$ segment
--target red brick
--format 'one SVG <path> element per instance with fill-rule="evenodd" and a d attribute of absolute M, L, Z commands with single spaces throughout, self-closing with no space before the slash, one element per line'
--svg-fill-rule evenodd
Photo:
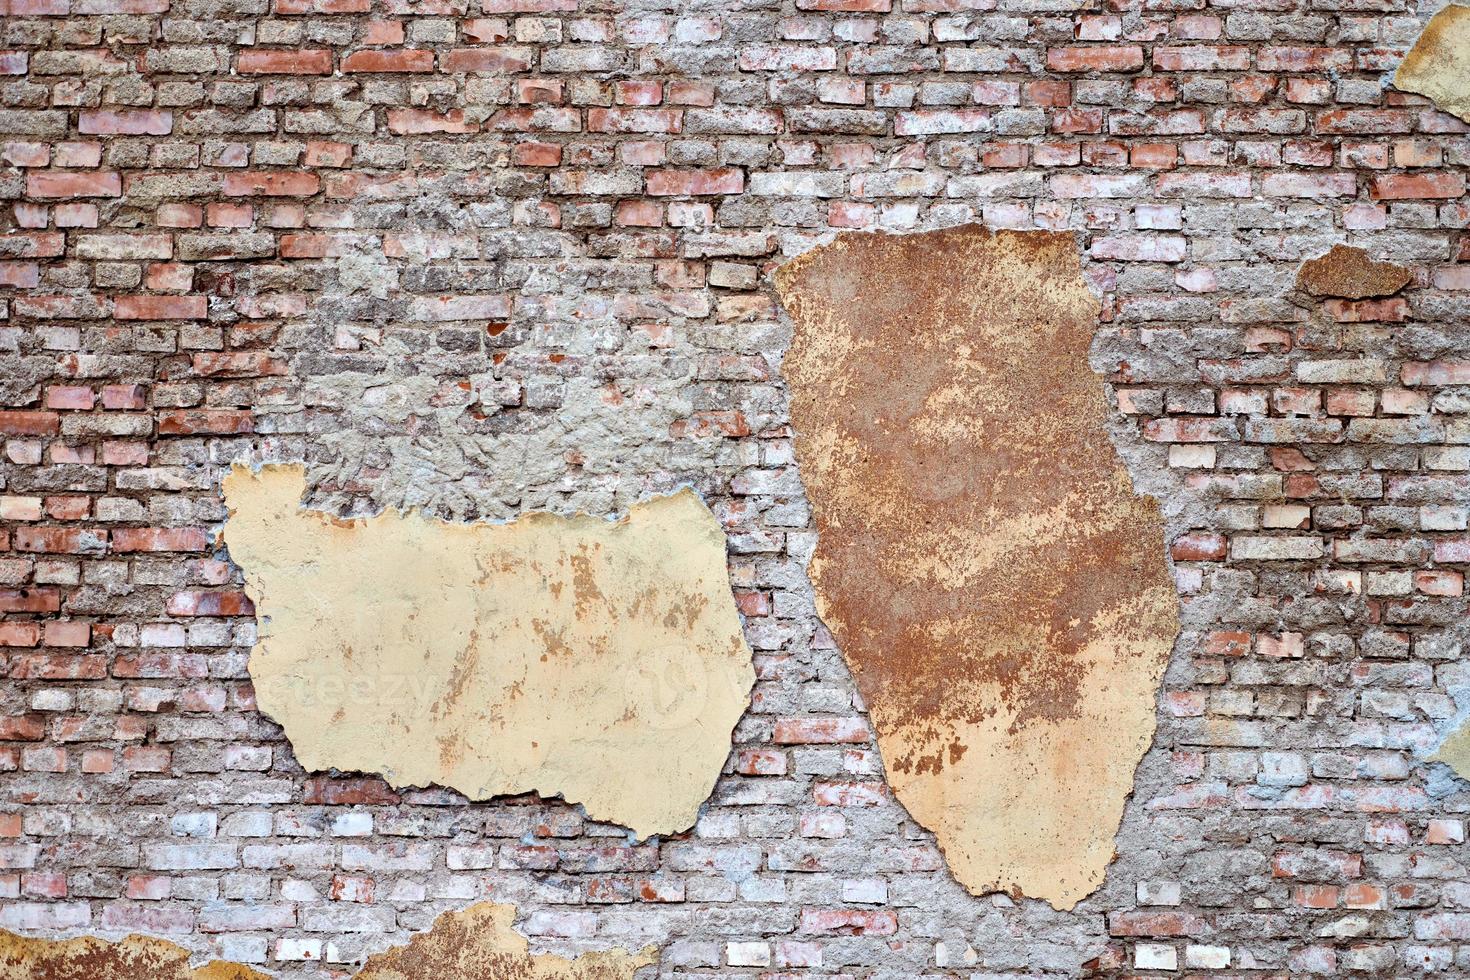
<path fill-rule="evenodd" d="M 275 171 L 247 171 L 225 174 L 222 191 L 227 196 L 284 196 L 307 197 L 314 195 L 321 189 L 321 178 L 310 172 Z"/>
<path fill-rule="evenodd" d="M 440 56 L 441 71 L 451 73 L 515 73 L 530 70 L 531 64 L 522 49 L 472 48 L 459 48 L 447 52 Z"/>
<path fill-rule="evenodd" d="M 801 910 L 799 931 L 805 934 L 841 936 L 892 936 L 897 930 L 896 912 L 889 909 L 816 908 L 806 907 Z"/>
<path fill-rule="evenodd" d="M 0 622 L 0 647 L 32 647 L 38 644 L 41 630 L 39 623 L 33 622 L 11 621 L 13 622 Z"/>
<path fill-rule="evenodd" d="M 434 56 L 432 51 L 415 49 L 394 51 L 382 50 L 365 50 L 353 52 L 342 60 L 342 72 L 347 73 L 387 73 L 428 72 L 434 69 Z"/>
<path fill-rule="evenodd" d="M 776 721 L 773 738 L 777 744 L 819 744 L 864 743 L 871 739 L 871 733 L 865 721 L 859 717 L 810 717 L 780 719 Z"/>
<path fill-rule="evenodd" d="M 1208 935 L 1211 931 L 1211 925 L 1205 918 L 1192 913 L 1171 910 L 1167 911 L 1125 911 L 1109 913 L 1109 934 L 1116 936 L 1141 937 L 1179 937 Z"/>
<path fill-rule="evenodd" d="M 34 587 L 17 589 L 0 589 L 0 613 L 54 613 L 60 609 L 60 594 L 57 589 L 45 587 Z"/>
<path fill-rule="evenodd" d="M 43 633 L 43 645 L 50 647 L 87 647 L 91 641 L 91 623 L 69 620 L 65 621 L 53 620 L 46 623 Z"/>
<path fill-rule="evenodd" d="M 0 741 L 41 741 L 45 736 L 45 720 L 43 716 L 34 714 L 21 716 L 0 716 Z"/>
<path fill-rule="evenodd" d="M 261 350 L 242 352 L 211 352 L 195 354 L 192 358 L 193 373 L 201 377 L 229 377 L 234 378 L 284 375 L 287 370 L 286 361 Z"/>
<path fill-rule="evenodd" d="M 314 776 L 305 780 L 302 793 L 302 802 L 307 805 L 392 805 L 401 802 L 400 796 L 383 780 L 369 777 L 344 777 Z"/>
<path fill-rule="evenodd" d="M 330 75 L 333 70 L 332 51 L 325 49 L 301 49 L 297 50 L 244 50 L 238 55 L 236 65 L 238 71 L 243 74 Z"/>
<path fill-rule="evenodd" d="M 659 170 L 649 171 L 646 176 L 647 194 L 658 196 L 694 196 L 740 194 L 744 189 L 744 172 L 735 168 L 720 168 L 709 170 Z"/>
<path fill-rule="evenodd" d="M 0 261 L 0 287 L 27 289 L 35 288 L 39 282 L 39 266 L 33 262 L 8 262 Z"/>
<path fill-rule="evenodd" d="M 26 176 L 27 185 L 26 194 L 31 197 L 47 199 L 58 199 L 96 197 L 119 197 L 122 193 L 120 174 L 113 172 L 38 171 L 29 171 Z"/>
<path fill-rule="evenodd" d="M 667 109 L 615 109 L 593 108 L 588 110 L 587 127 L 589 132 L 647 134 L 678 134 L 682 128 L 683 111 Z"/>
<path fill-rule="evenodd" d="M 1465 175 L 1458 173 L 1442 172 L 1422 174 L 1391 174 L 1374 176 L 1371 181 L 1371 194 L 1375 199 L 1386 200 L 1421 199 L 1452 199 L 1464 196 L 1466 189 Z"/>
<path fill-rule="evenodd" d="M 443 112 L 416 109 L 394 108 L 389 110 L 387 116 L 389 130 L 394 133 L 409 135 L 436 133 L 465 134 L 478 132 L 480 127 L 477 122 L 466 120 L 464 111 L 459 109 Z"/>
<path fill-rule="evenodd" d="M 169 615 L 184 617 L 249 616 L 254 614 L 254 606 L 244 593 L 235 592 L 188 591 L 173 594 L 167 601 L 166 610 Z"/>
<path fill-rule="evenodd" d="M 337 168 L 347 166 L 352 157 L 353 147 L 349 144 L 329 141 L 313 140 L 306 144 L 305 165 L 311 167 Z"/>
<path fill-rule="evenodd" d="M 90 529 L 30 526 L 20 526 L 13 530 L 13 547 L 20 552 L 61 553 L 69 554 L 104 551 L 106 547 L 107 532 Z"/>
<path fill-rule="evenodd" d="M 1215 561 L 1225 559 L 1228 553 L 1228 539 L 1222 534 L 1203 532 L 1192 532 L 1176 538 L 1171 548 L 1171 555 L 1175 561 Z"/>
<path fill-rule="evenodd" d="M 142 410 L 145 406 L 144 388 L 139 384 L 109 384 L 102 387 L 102 400 L 103 408 L 109 410 Z"/>
<path fill-rule="evenodd" d="M 195 552 L 207 550 L 210 543 L 208 535 L 199 528 L 154 528 L 117 528 L 112 531 L 112 551 L 119 554 L 137 552 Z"/>
<path fill-rule="evenodd" d="M 86 134 L 115 135 L 166 135 L 172 131 L 173 117 L 172 112 L 161 110 L 84 110 L 79 115 L 79 132 Z"/>
<path fill-rule="evenodd" d="M 195 410 L 171 410 L 160 413 L 158 423 L 158 434 L 163 435 L 221 435 L 246 434 L 253 431 L 253 416 L 249 411 L 199 409 Z"/>
<path fill-rule="evenodd" d="M 512 161 L 514 165 L 524 167 L 552 167 L 559 166 L 562 158 L 562 147 L 558 144 L 537 142 L 517 143 L 512 150 Z"/>
<path fill-rule="evenodd" d="M 0 435 L 13 436 L 36 436 L 53 435 L 59 432 L 60 417 L 56 412 L 46 411 L 0 410 Z"/>
<path fill-rule="evenodd" d="M 1054 71 L 1067 72 L 1127 72 L 1142 69 L 1144 62 L 1143 48 L 1135 45 L 1108 46 L 1107 45 L 1052 48 L 1047 51 L 1047 66 Z"/>
<path fill-rule="evenodd" d="M 371 10 L 372 0 L 274 0 L 274 13 L 285 16 L 318 14 L 323 15 L 366 13 Z"/>
<path fill-rule="evenodd" d="M 203 296 L 129 295 L 116 297 L 115 315 L 118 320 L 164 320 L 205 319 L 208 314 L 207 298 Z"/>

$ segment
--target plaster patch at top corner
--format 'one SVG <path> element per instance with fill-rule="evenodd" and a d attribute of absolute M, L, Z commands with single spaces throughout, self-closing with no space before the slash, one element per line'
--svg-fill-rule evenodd
<path fill-rule="evenodd" d="M 1393 84 L 1400 90 L 1426 96 L 1442 110 L 1470 123 L 1470 7 L 1453 3 L 1444 7 L 1432 17 L 1395 73 Z"/>
<path fill-rule="evenodd" d="M 1163 523 L 1156 501 L 1138 496 L 1107 435 L 1105 386 L 1087 362 L 1100 304 L 1087 289 L 1072 235 L 963 227 L 913 235 L 847 234 L 777 270 L 777 291 L 795 326 L 785 363 L 797 457 L 819 532 L 810 570 L 819 608 L 868 705 L 890 784 L 913 818 L 934 832 L 955 877 L 973 893 L 1012 890 L 1069 909 L 1101 884 L 1136 766 L 1154 735 L 1156 692 L 1178 628 L 1178 600 L 1165 556 Z"/>
<path fill-rule="evenodd" d="M 564 517 L 538 512 L 501 525 L 446 523 L 412 512 L 387 511 L 367 520 L 342 521 L 300 507 L 305 470 L 295 466 L 234 467 L 222 486 L 229 511 L 223 534 L 257 609 L 262 629 L 248 665 L 261 709 L 280 723 L 305 769 L 379 772 L 395 786 L 446 785 L 474 799 L 533 791 L 583 804 L 591 817 L 628 826 L 640 837 L 688 829 L 730 752 L 730 734 L 746 707 L 755 676 L 728 578 L 723 529 L 690 489 L 636 504 L 616 523 L 584 514 Z"/>

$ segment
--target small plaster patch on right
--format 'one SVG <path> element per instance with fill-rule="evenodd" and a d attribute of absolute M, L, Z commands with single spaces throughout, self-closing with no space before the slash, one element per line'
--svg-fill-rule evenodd
<path fill-rule="evenodd" d="M 1450 4 L 1433 16 L 1396 72 L 1393 83 L 1399 90 L 1423 95 L 1431 99 L 1440 109 L 1470 123 L 1470 7 Z"/>
<path fill-rule="evenodd" d="M 1451 732 L 1429 758 L 1431 761 L 1443 763 L 1451 768 L 1463 779 L 1470 780 L 1470 722 L 1465 722 Z"/>
<path fill-rule="evenodd" d="M 1296 279 L 1298 287 L 1311 295 L 1321 297 L 1337 297 L 1353 300 L 1389 296 L 1401 290 L 1412 282 L 1412 273 L 1405 267 L 1389 262 L 1378 262 L 1371 259 L 1365 249 L 1335 244 L 1330 251 L 1320 257 L 1303 262 Z"/>
<path fill-rule="evenodd" d="M 589 952 L 571 959 L 552 954 L 530 954 L 527 940 L 513 929 L 515 907 L 508 904 L 481 903 L 460 911 L 441 914 L 428 931 L 417 935 L 407 944 L 370 957 L 353 980 L 505 980 L 630 980 L 638 969 L 658 962 L 658 949 L 651 945 L 634 954 L 621 949 Z"/>

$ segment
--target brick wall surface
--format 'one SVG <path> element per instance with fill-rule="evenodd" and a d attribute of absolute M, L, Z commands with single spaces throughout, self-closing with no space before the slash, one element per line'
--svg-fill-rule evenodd
<path fill-rule="evenodd" d="M 1463 847 L 1466 786 L 1423 758 L 1458 713 L 1470 504 L 1470 147 L 1466 125 L 1384 81 L 1431 11 L 1397 0 L 733 0 L 0 0 L 0 830 L 0 926 L 42 933 L 143 931 L 298 978 L 329 974 L 480 897 L 518 902 L 522 930 L 549 949 L 661 943 L 663 975 L 1013 976 L 1043 974 L 1470 975 L 1470 864 Z M 1092 360 L 1113 386 L 1115 439 L 1139 486 L 1165 500 L 1184 624 L 1159 701 L 1159 737 L 1141 768 L 1106 886 L 1070 914 L 1007 896 L 969 897 L 949 879 L 933 841 L 891 800 L 853 683 L 817 620 L 804 566 L 814 535 L 792 454 L 778 361 L 788 336 L 767 275 L 782 260 L 841 229 L 913 230 L 968 221 L 1074 231 L 1104 308 Z M 554 800 L 472 804 L 439 789 L 394 793 L 376 778 L 303 773 L 276 725 L 255 711 L 244 663 L 256 629 L 237 569 L 216 546 L 222 470 L 233 459 L 306 459 L 317 502 L 346 514 L 417 503 L 446 518 L 502 517 L 533 506 L 611 513 L 648 492 L 692 482 L 730 528 L 731 566 L 760 678 L 725 774 L 693 834 L 640 844 Z M 1293 289 L 1298 263 L 1344 240 L 1413 268 L 1415 284 L 1392 299 L 1317 301 Z"/>

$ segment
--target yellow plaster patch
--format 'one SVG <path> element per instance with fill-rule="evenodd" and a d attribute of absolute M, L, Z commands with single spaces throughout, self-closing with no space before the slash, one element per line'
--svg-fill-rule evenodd
<path fill-rule="evenodd" d="M 1447 736 L 1430 759 L 1448 765 L 1462 778 L 1470 780 L 1470 723 L 1463 723 Z"/>
<path fill-rule="evenodd" d="M 415 936 L 409 944 L 370 957 L 353 980 L 471 980 L 475 978 L 502 980 L 630 980 L 639 968 L 658 962 L 657 948 L 651 945 L 636 954 L 617 949 L 587 953 L 570 960 L 553 954 L 530 955 L 527 940 L 513 930 L 515 907 L 510 905 L 485 903 L 439 916 L 429 931 Z"/>
<path fill-rule="evenodd" d="M 724 532 L 709 510 L 689 489 L 640 503 L 620 522 L 532 513 L 505 525 L 448 523 L 390 510 L 368 520 L 342 521 L 299 507 L 306 481 L 301 466 L 268 466 L 258 472 L 237 465 L 223 483 L 229 514 L 223 534 L 257 610 L 261 633 L 248 665 L 261 709 L 280 723 L 305 769 L 380 772 L 393 786 L 447 785 L 474 799 L 533 792 L 582 804 L 591 818 L 627 825 L 640 837 L 689 829 L 729 755 L 731 731 L 746 708 L 754 675 L 728 578 Z"/>
<path fill-rule="evenodd" d="M 1470 122 L 1470 7 L 1450 3 L 1433 16 L 1396 72 L 1393 85 L 1402 91 L 1423 95 L 1431 99 L 1439 109 Z"/>
<path fill-rule="evenodd" d="M 636 954 L 619 949 L 586 953 L 571 959 L 552 954 L 530 954 L 528 941 L 514 930 L 514 905 L 483 903 L 439 916 L 428 931 L 416 935 L 406 944 L 369 957 L 354 980 L 591 980 L 631 980 L 638 969 L 658 962 L 658 948 L 649 945 Z M 189 951 L 166 940 L 134 934 L 114 943 L 91 935 L 61 940 L 23 937 L 0 929 L 0 980 L 269 980 L 268 976 L 241 964 L 217 960 L 191 970 Z"/>
<path fill-rule="evenodd" d="M 1178 599 L 1164 555 L 1164 530 L 1156 502 L 1136 495 L 1106 433 L 1106 387 L 1087 362 L 1099 306 L 1082 279 L 1071 235 L 968 227 L 915 235 L 848 234 L 793 261 L 776 273 L 777 290 L 796 327 L 782 370 L 790 386 L 796 454 L 820 534 L 810 570 L 821 614 L 853 672 L 872 719 L 891 786 L 915 819 L 934 832 L 956 878 L 972 892 L 1016 891 L 1069 909 L 1101 884 L 1137 764 L 1154 735 L 1156 693 L 1178 626 Z"/>

